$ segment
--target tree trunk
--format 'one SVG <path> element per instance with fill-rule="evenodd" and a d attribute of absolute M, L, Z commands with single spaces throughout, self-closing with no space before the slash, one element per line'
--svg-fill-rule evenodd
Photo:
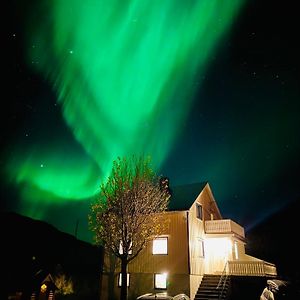
<path fill-rule="evenodd" d="M 127 291 L 128 293 L 127 286 L 127 263 L 128 265 L 127 259 L 121 259 L 121 287 L 120 300 L 127 300 Z"/>

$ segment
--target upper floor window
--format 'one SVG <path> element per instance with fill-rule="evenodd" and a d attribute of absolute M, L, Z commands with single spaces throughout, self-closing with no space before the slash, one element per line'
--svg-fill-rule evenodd
<path fill-rule="evenodd" d="M 166 237 L 158 237 L 160 238 L 155 238 L 153 241 L 153 254 L 168 254 L 168 238 Z"/>
<path fill-rule="evenodd" d="M 199 203 L 196 203 L 196 217 L 201 220 L 202 220 L 203 216 L 202 207 Z"/>
<path fill-rule="evenodd" d="M 123 254 L 123 246 L 122 241 L 120 241 L 119 250 L 119 254 Z M 131 241 L 129 248 L 130 246 L 130 251 L 129 249 L 128 254 L 132 254 L 132 248 L 131 250 L 132 246 L 132 242 Z"/>

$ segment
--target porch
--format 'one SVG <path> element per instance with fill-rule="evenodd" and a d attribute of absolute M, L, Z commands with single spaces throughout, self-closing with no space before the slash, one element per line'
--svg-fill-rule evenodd
<path fill-rule="evenodd" d="M 277 275 L 276 266 L 273 264 L 262 260 L 259 260 L 255 261 L 228 261 L 225 267 L 225 273 L 229 275 L 242 276 L 257 276 L 276 277 Z"/>

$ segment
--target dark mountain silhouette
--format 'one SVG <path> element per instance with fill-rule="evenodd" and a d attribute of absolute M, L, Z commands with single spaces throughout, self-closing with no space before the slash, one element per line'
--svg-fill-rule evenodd
<path fill-rule="evenodd" d="M 246 249 L 247 253 L 254 256 L 276 264 L 278 277 L 291 282 L 295 288 L 296 286 L 299 294 L 300 286 L 300 267 L 298 242 L 299 232 L 299 221 L 300 199 L 291 202 L 281 209 L 247 232 L 247 242 Z"/>
<path fill-rule="evenodd" d="M 0 219 L 1 247 L 1 264 L 4 276 L 3 286 L 6 287 L 6 293 L 14 291 L 22 291 L 30 289 L 34 275 L 42 270 L 45 274 L 49 272 L 54 275 L 60 271 L 73 280 L 75 293 L 77 290 L 77 295 L 76 299 L 85 299 L 94 298 L 99 291 L 99 281 L 102 269 L 102 249 L 86 242 L 78 240 L 73 236 L 60 231 L 51 225 L 45 222 L 32 219 L 13 212 L 1 212 Z"/>

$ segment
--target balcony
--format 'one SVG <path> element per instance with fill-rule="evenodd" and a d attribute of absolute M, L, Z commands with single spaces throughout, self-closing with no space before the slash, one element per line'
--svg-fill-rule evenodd
<path fill-rule="evenodd" d="M 223 219 L 219 220 L 213 220 L 205 221 L 205 233 L 208 234 L 233 234 L 237 235 L 242 238 L 245 238 L 245 235 L 244 228 L 230 219 Z"/>

